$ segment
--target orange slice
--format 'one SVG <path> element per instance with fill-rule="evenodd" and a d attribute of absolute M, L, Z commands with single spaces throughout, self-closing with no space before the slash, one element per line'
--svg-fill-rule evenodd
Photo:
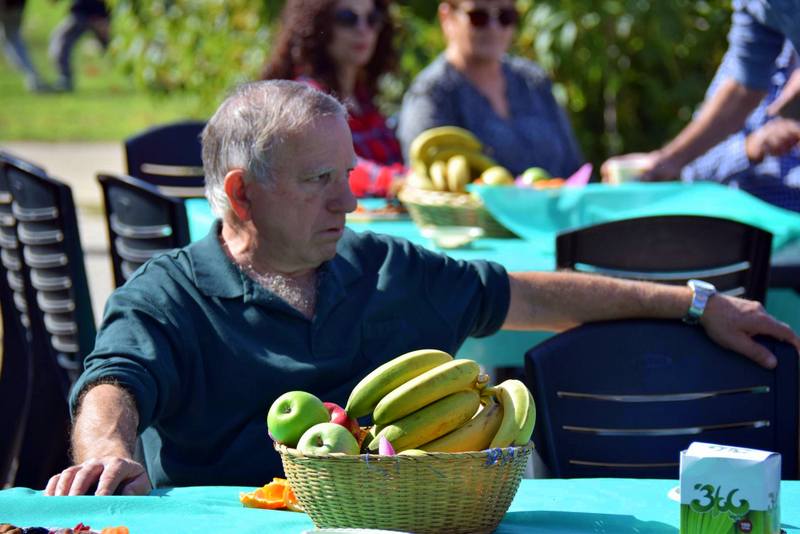
<path fill-rule="evenodd" d="M 287 480 L 282 478 L 273 478 L 273 481 L 249 493 L 240 492 L 240 501 L 246 507 L 269 509 L 280 509 L 285 508 L 294 511 L 303 511 L 302 507 L 299 503 Z"/>

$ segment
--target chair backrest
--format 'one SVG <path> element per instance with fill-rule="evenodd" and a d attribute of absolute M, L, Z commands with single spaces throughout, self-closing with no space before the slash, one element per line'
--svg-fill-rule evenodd
<path fill-rule="evenodd" d="M 2 313 L 2 353 L 0 357 L 0 396 L 2 403 L 0 414 L 0 488 L 13 482 L 16 459 L 20 449 L 25 430 L 32 392 L 33 366 L 30 337 L 28 331 L 29 322 L 21 259 L 16 234 L 16 220 L 12 212 L 12 197 L 6 174 L 6 163 L 12 157 L 0 152 L 0 309 Z"/>
<path fill-rule="evenodd" d="M 189 227 L 185 208 L 182 201 L 162 193 L 153 185 L 132 177 L 101 174 L 96 177 L 102 188 L 115 284 L 118 288 L 143 264 L 156 254 L 186 245 L 190 242 Z"/>
<path fill-rule="evenodd" d="M 14 485 L 42 488 L 52 474 L 68 466 L 68 433 L 70 422 L 67 400 L 69 388 L 82 370 L 83 358 L 94 348 L 95 328 L 74 204 L 70 187 L 50 177 L 43 169 L 6 155 L 3 159 L 4 175 L 9 187 L 11 212 L 16 222 L 17 256 L 21 270 L 21 279 L 28 325 L 32 371 L 31 398 L 21 445 L 19 449 Z"/>
<path fill-rule="evenodd" d="M 534 439 L 537 449 L 555 477 L 577 477 L 679 478 L 679 452 L 695 441 L 699 441 L 781 452 L 784 479 L 796 479 L 798 474 L 798 355 L 791 345 L 771 339 L 758 339 L 779 358 L 776 371 L 767 370 L 740 355 L 711 342 L 702 329 L 676 321 L 628 320 L 583 325 L 555 336 L 528 351 L 525 357 L 526 379 L 536 401 L 537 417 Z"/>
<path fill-rule="evenodd" d="M 183 121 L 154 127 L 129 138 L 124 141 L 127 161 L 127 174 L 155 185 L 166 195 L 178 197 L 199 197 L 204 195 L 204 176 L 202 164 L 200 135 L 205 125 L 203 121 Z"/>
<path fill-rule="evenodd" d="M 682 284 L 693 277 L 715 283 L 718 289 L 728 294 L 764 301 L 769 270 L 772 237 L 770 233 L 744 223 L 713 217 L 676 215 L 635 218 L 588 226 L 559 234 L 556 240 L 557 267 L 621 277 L 677 284 Z"/>

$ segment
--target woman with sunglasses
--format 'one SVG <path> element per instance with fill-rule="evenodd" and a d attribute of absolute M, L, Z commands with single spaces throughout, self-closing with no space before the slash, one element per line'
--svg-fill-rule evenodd
<path fill-rule="evenodd" d="M 270 60 L 264 69 L 263 79 L 291 79 L 305 82 L 336 96 L 347 106 L 355 150 L 360 161 L 350 176 L 351 188 L 356 196 L 392 196 L 402 182 L 406 170 L 402 163 L 402 154 L 398 141 L 374 102 L 379 78 L 394 67 L 397 58 L 392 43 L 394 32 L 388 16 L 388 0 L 287 0 L 281 16 L 281 26 Z"/>
<path fill-rule="evenodd" d="M 437 126 L 452 125 L 470 130 L 479 138 L 495 160 L 516 175 L 533 166 L 542 167 L 554 176 L 567 177 L 579 168 L 583 161 L 574 133 L 565 114 L 552 95 L 551 82 L 540 67 L 528 60 L 507 55 L 518 19 L 513 0 L 448 0 L 439 4 L 438 15 L 447 45 L 446 50 L 418 75 L 405 95 L 399 119 L 398 136 L 406 153 L 413 139 L 424 130 Z"/>

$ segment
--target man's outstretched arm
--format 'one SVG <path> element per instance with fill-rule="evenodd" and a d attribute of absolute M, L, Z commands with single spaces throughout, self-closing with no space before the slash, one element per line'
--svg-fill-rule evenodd
<path fill-rule="evenodd" d="M 527 272 L 523 273 L 510 273 L 511 303 L 503 328 L 512 330 L 535 329 L 560 331 L 591 321 L 639 318 L 679 319 L 686 315 L 691 303 L 691 290 L 686 287 L 642 282 L 569 272 Z M 789 326 L 770 316 L 758 302 L 716 294 L 711 297 L 700 321 L 709 336 L 720 345 L 738 352 L 765 367 L 772 368 L 776 363 L 775 356 L 751 338 L 756 335 L 767 335 L 793 344 L 800 353 L 800 339 Z"/>
<path fill-rule="evenodd" d="M 137 436 L 136 432 L 139 418 L 133 397 L 121 386 L 105 383 L 89 388 L 80 400 L 72 432 L 72 444 L 74 465 L 51 477 L 45 490 L 45 495 L 82 495 L 96 485 L 95 495 L 111 495 L 116 492 L 126 495 L 146 495 L 151 491 L 151 485 L 144 467 L 133 459 Z"/>

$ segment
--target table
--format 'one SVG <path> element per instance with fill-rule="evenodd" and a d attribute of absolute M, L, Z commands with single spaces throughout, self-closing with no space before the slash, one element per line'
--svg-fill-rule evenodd
<path fill-rule="evenodd" d="M 714 183 L 683 184 L 679 183 L 630 183 L 617 186 L 590 184 L 584 188 L 541 191 L 528 189 L 479 187 L 474 188 L 499 220 L 523 238 L 517 239 L 481 238 L 469 247 L 445 251 L 452 257 L 465 260 L 486 259 L 501 263 L 509 271 L 543 270 L 547 271 L 555 269 L 555 237 L 558 232 L 571 228 L 632 217 L 669 214 L 710 215 L 724 217 L 758 226 L 773 233 L 773 256 L 767 310 L 800 332 L 800 295 L 793 288 L 800 288 L 800 215 L 767 204 L 745 193 Z M 509 367 L 521 365 L 524 352 L 553 334 L 546 332 L 521 332 L 501 331 L 492 336 L 480 339 L 468 338 L 457 355 L 475 360 L 485 366 Z M 348 221 L 348 226 L 356 231 L 371 231 L 401 237 L 420 245 L 433 248 L 431 241 L 423 237 L 414 223 L 406 219 L 390 221 Z M 188 199 L 186 205 L 192 241 L 205 237 L 214 218 L 205 199 Z"/>
<path fill-rule="evenodd" d="M 0 491 L 0 520 L 22 526 L 71 527 L 82 521 L 97 530 L 106 526 L 126 525 L 133 534 L 184 532 L 228 532 L 261 534 L 276 533 L 296 534 L 314 528 L 307 514 L 243 508 L 238 501 L 239 492 L 254 489 L 234 487 L 189 487 L 159 490 L 146 497 L 45 497 L 39 492 L 21 488 Z M 589 479 L 527 479 L 522 481 L 520 488 L 496 532 L 502 534 L 539 532 L 551 534 L 576 534 L 599 532 L 614 534 L 677 534 L 679 523 L 679 504 L 667 498 L 667 492 L 678 484 L 675 480 Z M 783 481 L 781 485 L 781 509 L 782 527 L 789 534 L 800 534 L 800 481 Z"/>

